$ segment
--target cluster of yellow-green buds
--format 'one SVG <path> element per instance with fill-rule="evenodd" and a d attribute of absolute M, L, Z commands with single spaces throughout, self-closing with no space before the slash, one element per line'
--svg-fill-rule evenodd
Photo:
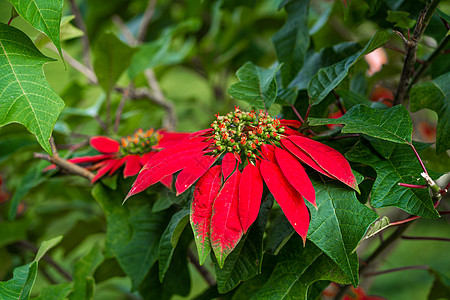
<path fill-rule="evenodd" d="M 261 110 L 258 115 L 254 111 L 248 112 L 242 112 L 239 107 L 235 107 L 235 110 L 224 116 L 216 115 L 216 119 L 211 125 L 213 132 L 213 141 L 215 148 L 212 153 L 215 155 L 226 152 L 244 153 L 247 157 L 255 159 L 259 153 L 260 147 L 264 144 L 270 144 L 280 140 L 280 135 L 285 131 L 284 126 L 281 126 L 280 121 L 269 116 L 267 113 Z"/>
<path fill-rule="evenodd" d="M 142 155 L 151 151 L 153 146 L 157 145 L 160 138 L 159 134 L 152 129 L 148 130 L 144 132 L 142 129 L 138 129 L 132 136 L 128 136 L 121 139 L 121 143 L 120 152 L 121 156 L 132 154 Z"/>

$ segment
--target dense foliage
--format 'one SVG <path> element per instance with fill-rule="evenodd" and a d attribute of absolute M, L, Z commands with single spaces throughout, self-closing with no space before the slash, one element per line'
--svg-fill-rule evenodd
<path fill-rule="evenodd" d="M 394 299 L 450 299 L 449 215 L 450 161 L 450 33 L 450 4 L 444 1 L 338 0 L 219 1 L 25 0 L 0 0 L 0 299 L 380 299 L 372 294 Z"/>

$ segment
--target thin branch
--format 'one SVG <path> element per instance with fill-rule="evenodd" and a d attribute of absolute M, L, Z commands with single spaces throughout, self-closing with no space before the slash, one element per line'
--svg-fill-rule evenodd
<path fill-rule="evenodd" d="M 409 144 L 412 148 L 422 168 L 427 175 L 428 173 L 425 166 L 414 146 L 412 143 L 409 143 Z"/>
<path fill-rule="evenodd" d="M 394 105 L 403 103 L 407 94 L 408 88 L 416 59 L 416 54 L 419 42 L 423 33 L 425 30 L 432 16 L 435 9 L 440 1 L 441 0 L 434 0 L 430 3 L 427 2 L 426 7 L 420 12 L 413 34 L 410 39 L 405 41 L 405 38 L 403 37 L 404 44 L 406 51 L 403 67 L 399 83 L 396 90 L 395 95 Z"/>
<path fill-rule="evenodd" d="M 66 271 L 57 263 L 47 254 L 46 254 L 41 258 L 45 261 L 57 271 L 66 279 L 69 281 L 73 280 L 71 275 Z M 27 249 L 31 251 L 35 254 L 37 253 L 39 249 L 34 245 L 28 241 L 20 241 L 15 244 L 21 247 Z"/>
<path fill-rule="evenodd" d="M 190 261 L 198 271 L 208 284 L 210 286 L 214 286 L 215 284 L 215 280 L 213 276 L 211 275 L 207 269 L 200 265 L 198 260 L 194 253 L 189 249 L 188 250 L 188 256 L 190 260 Z"/>
<path fill-rule="evenodd" d="M 132 83 L 131 82 L 127 88 L 123 90 L 122 96 L 118 107 L 116 111 L 114 124 L 113 131 L 117 134 L 124 106 L 126 101 L 129 96 L 132 85 Z"/>
<path fill-rule="evenodd" d="M 411 188 L 422 189 L 428 188 L 428 186 L 426 185 L 420 185 L 410 184 L 402 183 L 398 183 L 399 186 Z"/>
<path fill-rule="evenodd" d="M 117 15 L 113 15 L 112 18 L 113 23 L 117 26 L 123 35 L 125 39 L 129 45 L 134 45 L 136 42 L 135 38 L 133 34 L 123 20 Z"/>
<path fill-rule="evenodd" d="M 108 126 L 107 125 L 98 115 L 94 115 L 93 117 L 102 129 L 107 133 L 109 132 Z"/>
<path fill-rule="evenodd" d="M 77 5 L 75 0 L 69 0 L 70 5 L 71 9 L 72 12 L 75 17 L 75 23 L 80 30 L 84 33 L 81 37 L 81 39 L 83 47 L 83 60 L 85 65 L 92 71 L 92 67 L 90 55 L 90 44 L 86 26 L 83 19 L 80 11 Z"/>
<path fill-rule="evenodd" d="M 343 116 L 346 113 L 344 107 L 342 105 L 340 97 L 333 88 L 332 92 L 336 99 L 336 104 L 341 112 Z"/>
<path fill-rule="evenodd" d="M 404 235 L 400 237 L 403 239 L 410 240 L 422 240 L 439 241 L 443 241 L 450 242 L 450 238 L 432 237 L 423 237 L 405 236 Z"/>
<path fill-rule="evenodd" d="M 371 272 L 363 274 L 362 276 L 367 277 L 377 276 L 380 275 L 389 273 L 402 271 L 409 270 L 428 270 L 429 268 L 429 266 L 425 265 L 417 265 L 415 266 L 407 266 L 403 267 L 395 268 L 390 269 L 381 271 Z"/>
<path fill-rule="evenodd" d="M 355 138 L 361 136 L 358 134 L 350 134 L 346 135 L 338 136 L 334 137 L 330 137 L 329 140 L 337 140 L 349 138 Z"/>
<path fill-rule="evenodd" d="M 294 112 L 297 117 L 301 122 L 303 125 L 304 121 L 304 120 L 301 116 L 297 109 L 295 108 L 293 104 L 290 104 L 291 108 Z"/>
<path fill-rule="evenodd" d="M 148 26 L 154 14 L 157 0 L 149 0 L 145 11 L 141 22 L 139 27 L 137 37 L 137 41 L 138 43 L 142 43 L 145 39 L 148 28 Z"/>

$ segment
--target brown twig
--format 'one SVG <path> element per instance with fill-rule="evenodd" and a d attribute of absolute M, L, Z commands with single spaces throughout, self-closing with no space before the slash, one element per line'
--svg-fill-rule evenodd
<path fill-rule="evenodd" d="M 430 3 L 427 3 L 426 7 L 420 12 L 414 31 L 410 39 L 407 40 L 398 32 L 393 31 L 403 39 L 405 50 L 405 54 L 404 63 L 399 83 L 396 90 L 395 95 L 394 105 L 403 103 L 407 94 L 411 76 L 413 72 L 414 64 L 416 60 L 416 54 L 419 42 L 423 33 L 425 30 L 432 16 L 435 9 L 440 1 L 441 0 L 434 0 Z"/>
<path fill-rule="evenodd" d="M 117 26 L 123 35 L 128 44 L 133 46 L 136 42 L 135 38 L 132 33 L 122 19 L 117 15 L 113 15 L 112 18 L 113 23 Z"/>
<path fill-rule="evenodd" d="M 409 270 L 413 270 L 411 269 L 418 270 L 428 270 L 429 268 L 429 266 L 423 265 L 418 265 L 414 266 L 408 266 L 396 268 L 389 269 L 387 270 L 371 272 L 363 274 L 362 276 L 367 277 L 376 276 L 389 273 L 402 271 Z"/>
<path fill-rule="evenodd" d="M 157 0 L 149 0 L 140 24 L 137 35 L 137 41 L 138 43 L 142 43 L 145 39 L 148 28 L 148 26 L 154 14 Z"/>
<path fill-rule="evenodd" d="M 92 71 L 92 67 L 90 55 L 90 44 L 86 26 L 83 19 L 80 11 L 77 5 L 75 0 L 69 0 L 70 5 L 71 9 L 72 12 L 75 17 L 75 23 L 80 30 L 84 33 L 81 37 L 81 39 L 83 47 L 83 59 L 85 66 L 87 66 Z"/>
<path fill-rule="evenodd" d="M 214 278 L 207 269 L 200 265 L 198 260 L 195 254 L 189 249 L 188 250 L 188 256 L 190 261 L 201 275 L 205 280 L 208 284 L 210 286 L 214 286 L 215 284 L 216 283 Z"/>
<path fill-rule="evenodd" d="M 421 240 L 438 241 L 443 241 L 450 242 L 450 238 L 432 237 L 423 237 L 405 236 L 401 236 L 402 239 L 411 240 Z"/>
<path fill-rule="evenodd" d="M 118 107 L 116 111 L 115 119 L 114 123 L 113 132 L 117 134 L 124 106 L 127 99 L 129 97 L 130 91 L 132 87 L 132 83 L 131 82 L 127 88 L 123 90 L 122 96 Z"/>

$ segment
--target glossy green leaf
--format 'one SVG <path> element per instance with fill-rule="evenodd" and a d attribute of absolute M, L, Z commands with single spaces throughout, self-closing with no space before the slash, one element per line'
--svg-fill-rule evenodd
<path fill-rule="evenodd" d="M 223 268 L 220 268 L 216 261 L 215 268 L 217 279 L 217 288 L 220 293 L 225 293 L 233 289 L 242 281 L 247 280 L 260 273 L 263 257 L 262 244 L 265 227 L 267 222 L 270 209 L 273 204 L 273 197 L 269 196 L 262 202 L 258 217 L 247 234 L 242 239 L 230 255 L 226 258 Z"/>
<path fill-rule="evenodd" d="M 365 55 L 371 52 L 382 45 L 388 40 L 389 36 L 388 32 L 378 31 L 374 35 L 362 50 L 351 56 L 328 67 L 321 68 L 315 76 L 311 80 L 308 86 L 308 93 L 310 97 L 310 104 L 317 105 L 347 76 L 349 69 Z"/>
<path fill-rule="evenodd" d="M 169 268 L 173 254 L 177 245 L 180 236 L 189 220 L 190 208 L 184 208 L 173 215 L 166 229 L 162 235 L 159 246 L 159 278 L 160 282 L 164 282 L 163 281 L 165 274 Z"/>
<path fill-rule="evenodd" d="M 231 85 L 228 91 L 230 95 L 237 99 L 245 101 L 254 108 L 259 109 L 269 109 L 276 99 L 277 93 L 277 85 L 275 76 L 278 69 L 277 67 L 267 69 L 256 66 L 252 62 L 247 62 L 238 70 L 236 74 L 240 82 Z"/>
<path fill-rule="evenodd" d="M 371 200 L 371 205 L 376 208 L 394 206 L 399 208 L 413 215 L 417 215 L 436 219 L 439 215 L 434 208 L 432 200 L 427 189 L 415 189 L 399 186 L 398 183 L 417 184 L 425 184 L 424 179 L 419 180 L 423 171 L 411 147 L 404 145 L 397 145 L 394 149 L 389 159 L 382 158 L 378 155 L 373 153 L 372 150 L 359 141 L 352 150 L 346 153 L 346 158 L 354 162 L 359 162 L 373 167 L 377 173 L 376 179 L 372 189 Z"/>
<path fill-rule="evenodd" d="M 308 290 L 313 283 L 322 280 L 330 280 L 339 283 L 348 283 L 350 282 L 336 264 L 325 254 L 312 243 L 308 241 L 304 248 L 300 236 L 294 235 L 285 246 L 280 253 L 278 262 L 270 278 L 260 290 L 254 295 L 250 299 L 254 300 L 259 299 L 271 300 L 296 299 L 307 299 Z"/>
<path fill-rule="evenodd" d="M 429 271 L 435 278 L 435 279 L 428 295 L 428 300 L 449 299 L 450 299 L 450 278 L 444 274 L 434 269 L 430 268 Z"/>
<path fill-rule="evenodd" d="M 318 175 L 310 178 L 316 191 L 317 210 L 307 202 L 311 217 L 311 221 L 308 233 L 308 239 L 314 243 L 340 267 L 354 286 L 358 286 L 358 260 L 357 255 L 353 252 L 361 238 L 363 237 L 368 228 L 378 217 L 374 212 L 357 200 L 355 192 L 334 180 Z"/>
<path fill-rule="evenodd" d="M 297 75 L 303 64 L 306 52 L 309 46 L 308 22 L 308 12 L 309 0 L 304 1 L 289 1 L 285 2 L 284 8 L 287 14 L 287 19 L 285 25 L 272 37 L 272 41 L 274 44 L 277 56 L 279 62 L 283 64 L 280 71 L 283 84 L 287 86 L 293 78 Z"/>
<path fill-rule="evenodd" d="M 32 299 L 39 300 L 66 300 L 69 293 L 72 287 L 72 284 L 68 283 L 63 283 L 61 284 L 60 284 L 48 286 L 43 287 L 38 298 L 34 298 Z"/>
<path fill-rule="evenodd" d="M 436 140 L 437 138 L 436 149 L 436 153 L 440 153 L 450 148 L 450 83 L 450 72 L 440 76 L 432 81 L 421 83 L 416 85 L 411 89 L 410 96 L 410 103 L 411 111 L 414 112 L 424 108 L 428 108 L 435 111 L 438 115 L 439 119 L 437 125 Z"/>
<path fill-rule="evenodd" d="M 8 0 L 13 4 L 19 15 L 34 27 L 48 36 L 56 47 L 62 57 L 60 41 L 60 26 L 64 1 L 62 0 Z"/>
<path fill-rule="evenodd" d="M 146 43 L 138 47 L 138 52 L 133 57 L 129 70 L 129 76 L 133 78 L 146 69 L 170 65 L 177 64 L 183 61 L 195 45 L 194 39 L 187 39 L 178 49 L 174 49 L 171 45 L 174 38 L 178 35 L 184 33 L 198 30 L 200 23 L 198 19 L 189 19 L 180 23 L 174 27 L 169 28 L 164 31 L 159 38 L 151 42 Z"/>
<path fill-rule="evenodd" d="M 388 10 L 386 20 L 389 22 L 394 23 L 394 26 L 406 29 L 410 29 L 411 28 L 415 25 L 416 21 L 408 17 L 410 15 L 408 12 L 404 11 L 394 11 Z"/>
<path fill-rule="evenodd" d="M 359 104 L 362 104 L 370 107 L 372 103 L 370 100 L 363 96 L 359 94 L 357 94 L 351 91 L 342 89 L 339 89 L 335 91 L 337 92 L 337 93 L 341 98 L 343 102 L 343 105 L 346 110 L 348 110 L 355 106 Z"/>
<path fill-rule="evenodd" d="M 95 245 L 88 254 L 75 263 L 73 287 L 71 292 L 68 298 L 70 300 L 92 300 L 94 297 L 94 288 L 95 282 L 93 278 L 93 275 L 96 269 L 101 263 L 104 259 L 99 246 Z"/>
<path fill-rule="evenodd" d="M 124 197 L 117 191 L 110 190 L 101 184 L 96 184 L 92 191 L 93 196 L 101 206 L 106 216 L 107 222 L 106 248 L 108 253 L 116 257 L 120 265 L 127 275 L 130 276 L 132 283 L 132 289 L 136 290 L 158 257 L 158 253 L 160 238 L 164 231 L 169 220 L 166 211 L 158 213 L 152 213 L 150 204 L 148 200 L 142 201 L 137 197 L 123 206 L 122 203 Z"/>
<path fill-rule="evenodd" d="M 14 270 L 13 278 L 6 282 L 0 282 L 0 293 L 1 299 L 10 300 L 22 300 L 29 299 L 31 291 L 35 282 L 37 274 L 38 268 L 38 262 L 46 252 L 58 244 L 61 240 L 63 236 L 60 236 L 43 242 L 40 247 L 37 254 L 35 259 L 30 263 L 26 265 L 18 267 Z"/>
<path fill-rule="evenodd" d="M 94 69 L 99 83 L 108 94 L 113 88 L 116 82 L 124 71 L 129 67 L 134 54 L 137 50 L 130 47 L 117 38 L 116 34 L 110 33 L 103 33 L 97 42 L 94 53 L 95 54 Z"/>
<path fill-rule="evenodd" d="M 401 105 L 395 106 L 387 110 L 383 110 L 373 109 L 363 105 L 356 105 L 343 116 L 338 119 L 316 119 L 312 118 L 308 119 L 310 125 L 341 124 L 345 124 L 342 133 L 362 133 L 377 138 L 397 143 L 407 144 L 412 142 L 412 122 L 409 114 L 405 107 Z"/>
<path fill-rule="evenodd" d="M 19 123 L 25 126 L 30 132 L 34 134 L 42 147 L 51 155 L 51 151 L 49 141 L 53 128 L 60 113 L 64 106 L 62 99 L 55 93 L 46 80 L 44 75 L 43 66 L 47 63 L 54 60 L 45 56 L 37 49 L 29 38 L 21 31 L 13 27 L 0 23 L 0 68 L 2 72 L 0 79 L 0 126 L 12 123 Z"/>

